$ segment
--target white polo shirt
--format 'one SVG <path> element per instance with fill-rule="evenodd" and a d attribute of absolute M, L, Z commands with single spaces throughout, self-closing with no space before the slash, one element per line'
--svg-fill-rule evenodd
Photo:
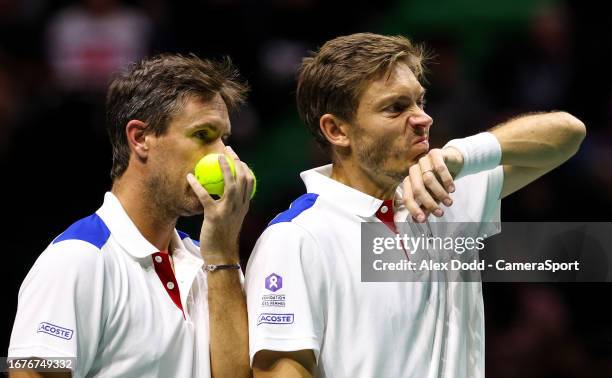
<path fill-rule="evenodd" d="M 24 280 L 19 292 L 18 308 L 9 346 L 8 357 L 77 357 L 76 377 L 210 377 L 207 282 L 198 245 L 185 234 L 175 231 L 170 244 L 176 276 L 173 272 L 167 254 L 161 253 L 141 235 L 114 194 L 106 193 L 103 205 L 96 213 L 75 223 L 53 241 L 39 257 Z"/>
<path fill-rule="evenodd" d="M 480 283 L 434 282 L 361 282 L 360 223 L 380 221 L 382 214 L 393 210 L 392 201 L 379 200 L 329 178 L 332 169 L 330 165 L 301 173 L 308 192 L 293 202 L 290 208 L 273 219 L 258 241 L 250 258 L 246 274 L 246 284 L 249 321 L 251 361 L 259 350 L 290 351 L 312 349 L 317 359 L 317 375 L 327 377 L 484 377 L 484 313 Z M 456 190 L 452 195 L 454 203 L 439 221 L 472 222 L 499 221 L 500 194 L 503 181 L 503 170 L 501 166 L 496 169 L 464 177 L 455 182 Z M 406 209 L 398 208 L 394 213 L 395 222 L 406 221 L 408 216 Z M 500 230 L 486 230 L 490 235 Z"/>

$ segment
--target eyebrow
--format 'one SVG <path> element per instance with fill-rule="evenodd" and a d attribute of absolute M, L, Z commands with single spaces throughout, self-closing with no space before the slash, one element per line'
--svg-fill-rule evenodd
<path fill-rule="evenodd" d="M 375 102 L 375 105 L 380 105 L 393 100 L 403 100 L 405 99 L 412 100 L 412 97 L 408 95 L 404 94 L 396 93 L 392 93 L 385 96 L 384 96 Z M 422 87 L 418 90 L 418 98 L 423 97 L 426 95 L 426 89 Z"/>
<path fill-rule="evenodd" d="M 191 132 L 199 129 L 210 128 L 219 133 L 223 130 L 224 132 L 221 137 L 227 137 L 231 136 L 231 125 L 229 124 L 225 126 L 224 122 L 217 120 L 213 120 L 215 121 L 203 122 L 204 123 L 197 122 L 189 126 L 188 129 Z"/>

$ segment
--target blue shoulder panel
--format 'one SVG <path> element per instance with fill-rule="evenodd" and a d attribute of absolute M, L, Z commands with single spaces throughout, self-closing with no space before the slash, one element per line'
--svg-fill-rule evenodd
<path fill-rule="evenodd" d="M 52 244 L 54 244 L 66 240 L 81 240 L 89 243 L 95 246 L 99 249 L 104 245 L 110 236 L 110 231 L 102 219 L 95 213 L 74 223 L 55 239 Z"/>
<path fill-rule="evenodd" d="M 304 211 L 308 209 L 313 206 L 317 199 L 319 195 L 314 193 L 306 193 L 297 199 L 290 205 L 289 209 L 277 215 L 268 225 L 268 227 L 273 225 L 277 223 L 286 222 L 290 222 Z"/>
<path fill-rule="evenodd" d="M 190 238 L 190 236 L 186 233 L 179 230 L 177 230 L 177 234 L 178 232 L 179 236 L 181 239 L 182 240 L 187 239 L 185 238 L 191 239 L 191 240 L 196 246 L 200 247 L 200 242 L 194 239 Z"/>

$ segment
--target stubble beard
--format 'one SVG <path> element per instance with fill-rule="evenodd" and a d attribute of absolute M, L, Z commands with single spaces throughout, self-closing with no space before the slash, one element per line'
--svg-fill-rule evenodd
<path fill-rule="evenodd" d="M 394 137 L 389 135 L 378 139 L 367 139 L 361 130 L 357 125 L 355 135 L 355 152 L 362 166 L 366 167 L 368 173 L 372 179 L 383 184 L 393 183 L 391 185 L 399 185 L 408 174 L 409 166 L 407 161 L 405 165 L 401 165 L 400 169 L 389 169 L 387 166 L 389 160 L 402 160 L 405 151 L 391 151 L 389 147 L 394 145 L 393 141 Z"/>
<path fill-rule="evenodd" d="M 192 187 L 186 186 L 183 198 L 183 203 L 182 212 L 179 216 L 191 216 L 198 215 L 203 213 L 203 207 L 200 201 L 191 188 Z"/>
<path fill-rule="evenodd" d="M 201 204 L 193 192 L 190 187 L 185 187 L 182 192 L 169 180 L 167 176 L 162 175 L 158 175 L 149 178 L 147 181 L 145 196 L 147 202 L 151 204 L 151 211 L 163 218 L 171 219 L 175 219 L 181 216 L 189 216 L 201 214 L 203 209 Z"/>

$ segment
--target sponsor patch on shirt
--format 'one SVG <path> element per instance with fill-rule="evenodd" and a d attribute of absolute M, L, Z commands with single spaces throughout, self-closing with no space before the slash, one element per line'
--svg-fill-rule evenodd
<path fill-rule="evenodd" d="M 259 315 L 257 325 L 264 324 L 292 324 L 294 321 L 294 314 L 279 314 L 267 313 L 263 313 Z"/>
<path fill-rule="evenodd" d="M 273 273 L 271 274 L 265 278 L 265 288 L 270 291 L 275 292 L 283 287 L 283 280 L 281 276 L 276 274 L 277 273 Z"/>
<path fill-rule="evenodd" d="M 38 327 L 37 333 L 41 332 L 46 333 L 53 336 L 68 340 L 72 338 L 73 334 L 73 330 L 57 326 L 46 322 L 41 322 Z"/>
<path fill-rule="evenodd" d="M 285 295 L 283 294 L 270 294 L 268 295 L 263 295 L 262 297 L 261 306 L 266 307 L 285 307 L 286 303 Z"/>

